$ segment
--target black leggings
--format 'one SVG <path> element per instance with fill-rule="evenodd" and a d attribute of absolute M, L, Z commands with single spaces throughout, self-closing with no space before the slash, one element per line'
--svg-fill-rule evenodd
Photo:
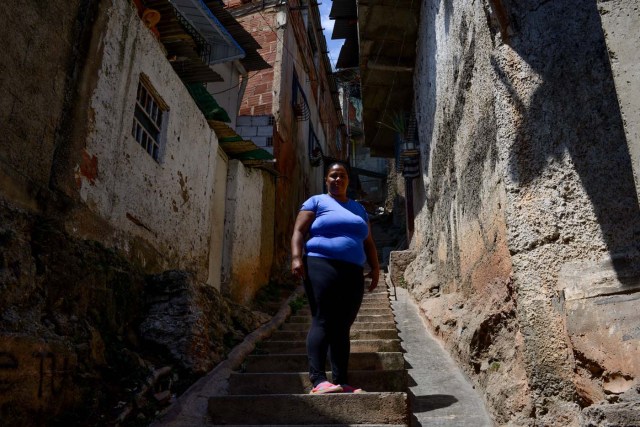
<path fill-rule="evenodd" d="M 350 349 L 350 328 L 355 320 L 363 298 L 364 290 L 363 267 L 354 264 L 337 260 L 315 257 L 305 257 L 304 263 L 307 277 L 304 284 L 312 315 L 312 322 L 307 338 L 307 350 L 309 361 L 309 375 L 314 387 L 320 383 L 327 380 L 325 369 L 326 360 L 328 350 L 332 369 L 332 380 L 334 384 L 348 384 L 348 364 Z"/>

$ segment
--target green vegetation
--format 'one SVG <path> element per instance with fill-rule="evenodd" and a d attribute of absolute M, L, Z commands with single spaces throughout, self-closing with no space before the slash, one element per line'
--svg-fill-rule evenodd
<path fill-rule="evenodd" d="M 303 296 L 297 297 L 299 298 L 294 299 L 289 302 L 289 305 L 292 311 L 292 314 L 296 314 L 298 310 L 302 309 L 307 303 L 306 298 Z"/>

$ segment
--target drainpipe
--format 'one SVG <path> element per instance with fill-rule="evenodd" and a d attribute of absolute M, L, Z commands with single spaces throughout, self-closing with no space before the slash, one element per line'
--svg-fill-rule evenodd
<path fill-rule="evenodd" d="M 241 76 L 241 80 L 238 92 L 238 96 L 236 110 L 236 118 L 238 117 L 244 95 L 248 82 L 248 73 L 244 67 L 239 60 L 234 60 L 234 64 L 239 72 Z"/>

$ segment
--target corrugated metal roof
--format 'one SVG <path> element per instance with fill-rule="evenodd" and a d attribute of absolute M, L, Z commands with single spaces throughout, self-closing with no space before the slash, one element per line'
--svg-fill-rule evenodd
<path fill-rule="evenodd" d="M 355 0 L 333 0 L 331 10 L 329 16 L 330 19 L 348 18 L 352 18 L 357 19 L 357 6 Z"/>
<path fill-rule="evenodd" d="M 243 58 L 246 56 L 245 52 L 213 14 L 212 12 L 202 0 L 169 0 L 178 10 L 196 29 L 210 45 L 211 51 L 209 58 L 209 64 L 217 64 Z"/>
<path fill-rule="evenodd" d="M 351 19 L 336 19 L 335 22 L 331 38 L 332 40 L 339 39 L 348 39 L 352 38 L 357 39 L 357 20 Z"/>
<path fill-rule="evenodd" d="M 240 45 L 244 49 L 246 56 L 240 61 L 247 71 L 255 71 L 270 68 L 272 68 L 257 51 L 261 47 L 255 39 L 244 28 L 229 11 L 225 8 L 223 3 L 218 0 L 205 0 L 206 4 L 220 22 L 228 31 L 231 35 Z"/>
<path fill-rule="evenodd" d="M 341 49 L 340 54 L 338 60 L 336 64 L 336 68 L 351 68 L 359 66 L 359 50 L 357 38 L 351 38 L 346 40 Z"/>
<path fill-rule="evenodd" d="M 230 158 L 237 159 L 241 161 L 248 166 L 254 165 L 255 161 L 274 160 L 273 155 L 267 151 L 259 147 L 253 141 L 239 139 L 239 135 L 231 128 L 223 122 L 215 120 L 208 120 L 209 126 L 214 130 L 219 141 L 219 145 Z"/>
<path fill-rule="evenodd" d="M 199 46 L 191 35 L 185 30 L 184 26 L 180 23 L 173 7 L 168 0 L 146 0 L 146 6 L 157 11 L 161 14 L 161 18 L 159 22 L 156 26 L 159 34 L 159 40 L 164 46 L 167 52 L 167 57 L 176 72 L 182 80 L 188 83 L 201 82 L 216 82 L 223 81 L 222 77 L 210 68 L 203 60 L 202 46 Z"/>
<path fill-rule="evenodd" d="M 396 0 L 392 3 L 384 0 L 370 0 L 358 3 L 359 23 L 360 56 L 359 60 L 362 81 L 363 123 L 365 134 L 365 146 L 369 147 L 371 156 L 393 157 L 395 153 L 395 132 L 378 123 L 389 123 L 394 114 L 411 112 L 414 95 L 413 80 L 412 76 L 415 63 L 415 47 L 419 29 L 419 20 L 421 3 L 410 0 Z"/>

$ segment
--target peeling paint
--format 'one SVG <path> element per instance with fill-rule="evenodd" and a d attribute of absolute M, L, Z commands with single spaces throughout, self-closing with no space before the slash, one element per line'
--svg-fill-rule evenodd
<path fill-rule="evenodd" d="M 83 150 L 82 155 L 81 161 L 79 169 L 79 175 L 77 179 L 78 186 L 80 186 L 79 180 L 83 177 L 87 179 L 92 186 L 94 186 L 98 173 L 98 160 L 95 155 L 91 156 L 86 150 Z"/>

